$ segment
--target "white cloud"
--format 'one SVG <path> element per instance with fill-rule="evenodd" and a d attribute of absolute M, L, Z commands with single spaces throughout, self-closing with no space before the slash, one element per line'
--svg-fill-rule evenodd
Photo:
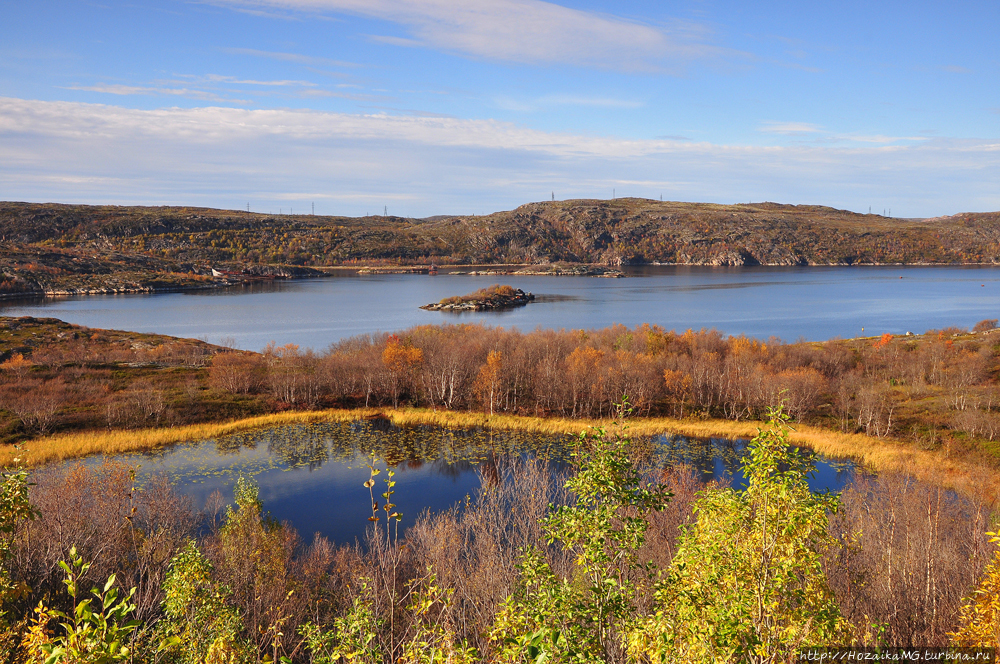
<path fill-rule="evenodd" d="M 357 215 L 394 199 L 399 214 L 426 216 L 447 211 L 488 212 L 546 198 L 553 189 L 560 198 L 610 197 L 613 186 L 619 195 L 725 202 L 753 200 L 824 204 L 858 210 L 882 204 L 903 217 L 931 216 L 973 210 L 1000 209 L 995 173 L 1000 169 L 1000 142 L 933 138 L 914 145 L 835 147 L 818 145 L 742 146 L 668 140 L 635 140 L 539 131 L 500 121 L 384 114 L 359 115 L 293 110 L 254 110 L 217 108 L 139 110 L 105 105 L 0 98 L 0 200 L 157 204 L 167 203 L 232 207 L 293 202 L 299 195 L 337 202 L 337 213 Z"/>
<path fill-rule="evenodd" d="M 815 133 L 822 131 L 820 127 L 814 124 L 802 122 L 783 122 L 770 121 L 762 123 L 759 129 L 760 132 L 788 135 Z"/>
<path fill-rule="evenodd" d="M 159 86 L 134 86 L 118 84 L 97 84 L 88 86 L 68 86 L 68 89 L 74 90 L 95 92 L 122 96 L 137 95 L 154 95 L 178 96 L 208 101 L 236 103 L 250 103 L 245 100 L 236 100 L 222 97 L 216 94 L 202 90 L 183 88 L 174 88 Z"/>
<path fill-rule="evenodd" d="M 296 80 L 278 80 L 264 81 L 248 79 L 237 79 L 236 77 L 210 74 L 199 77 L 194 77 L 210 83 L 223 83 L 239 85 L 273 86 L 282 87 L 294 86 L 301 87 L 315 87 L 316 84 L 308 81 Z"/>
<path fill-rule="evenodd" d="M 561 106 L 575 106 L 599 108 L 632 109 L 642 107 L 643 103 L 635 100 L 606 97 L 598 97 L 567 95 L 547 95 L 531 100 L 520 100 L 505 96 L 499 96 L 494 99 L 494 104 L 501 109 L 520 112 L 531 112 L 546 108 Z"/>
<path fill-rule="evenodd" d="M 855 142 L 877 144 L 886 144 L 897 143 L 903 141 L 925 141 L 929 138 L 925 136 L 890 136 L 878 134 L 874 135 L 856 134 L 845 134 L 836 136 L 836 140 Z"/>
<path fill-rule="evenodd" d="M 925 136 L 891 136 L 879 134 L 841 133 L 834 133 L 824 129 L 818 125 L 802 122 L 781 122 L 769 121 L 761 124 L 757 131 L 788 136 L 819 135 L 812 138 L 817 142 L 831 144 L 857 143 L 886 145 L 903 142 L 924 141 L 929 139 Z"/>
<path fill-rule="evenodd" d="M 222 48 L 221 50 L 226 53 L 240 55 L 246 55 L 271 59 L 282 61 L 314 66 L 324 66 L 348 68 L 361 67 L 362 65 L 355 63 L 301 54 L 284 52 L 276 52 L 245 48 Z"/>
<path fill-rule="evenodd" d="M 403 46 L 425 46 L 487 59 L 524 63 L 569 64 L 612 69 L 639 70 L 675 69 L 690 59 L 718 55 L 723 51 L 704 42 L 707 31 L 701 25 L 677 22 L 672 28 L 657 27 L 607 15 L 573 9 L 540 0 L 217 0 L 218 4 L 244 9 L 249 8 L 320 13 L 344 13 L 380 19 L 403 25 L 410 31 L 410 36 L 373 36 L 376 40 Z"/>
<path fill-rule="evenodd" d="M 251 104 L 247 99 L 236 99 L 228 95 L 233 93 L 252 96 L 274 94 L 270 92 L 254 91 L 254 88 L 296 89 L 293 93 L 302 96 L 346 96 L 338 93 L 326 92 L 319 89 L 319 85 L 310 81 L 285 79 L 279 80 L 266 80 L 244 79 L 231 76 L 212 74 L 202 75 L 174 74 L 174 80 L 160 80 L 140 85 L 113 84 L 99 83 L 91 85 L 80 85 L 68 86 L 67 89 L 93 92 L 123 96 L 137 95 L 156 96 L 176 96 L 207 101 L 241 104 Z M 241 86 L 252 86 L 249 90 L 239 88 Z M 367 96 L 363 98 L 370 100 L 379 98 Z"/>

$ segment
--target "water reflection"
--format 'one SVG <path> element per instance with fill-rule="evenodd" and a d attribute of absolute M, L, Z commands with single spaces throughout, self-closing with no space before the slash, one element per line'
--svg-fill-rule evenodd
<path fill-rule="evenodd" d="M 743 462 L 749 453 L 749 441 L 745 439 L 728 439 L 722 438 L 694 439 L 666 434 L 653 438 L 657 466 L 663 468 L 685 465 L 695 470 L 703 481 L 722 480 L 744 489 L 747 481 L 741 470 Z M 808 482 L 814 491 L 837 491 L 845 487 L 859 470 L 853 462 L 844 460 L 831 460 L 807 450 L 801 450 L 814 469 Z"/>
<path fill-rule="evenodd" d="M 154 474 L 165 474 L 181 492 L 192 497 L 197 505 L 204 505 L 212 491 L 220 490 L 229 501 L 235 479 L 241 475 L 256 477 L 265 506 L 277 519 L 290 521 L 307 540 L 316 531 L 342 543 L 362 538 L 371 512 L 368 491 L 362 484 L 369 478 L 368 464 L 374 454 L 379 468 L 394 466 L 397 480 L 395 501 L 404 515 L 404 526 L 425 510 L 444 511 L 476 492 L 482 481 L 497 481 L 503 465 L 514 457 L 529 456 L 546 460 L 554 473 L 567 469 L 577 438 L 573 436 L 494 431 L 481 428 L 449 429 L 433 426 L 396 426 L 389 420 L 377 419 L 347 423 L 298 424 L 252 431 L 176 446 L 150 453 L 121 455 L 117 458 L 139 466 L 138 477 L 140 484 Z M 637 452 L 654 467 L 666 468 L 682 464 L 693 467 L 703 480 L 724 480 L 740 487 L 745 482 L 739 468 L 749 445 L 746 440 L 700 439 L 664 435 L 633 441 Z M 816 490 L 841 490 L 853 477 L 853 465 L 814 457 L 816 469 L 810 485 Z M 101 456 L 85 460 L 87 464 L 100 464 Z"/>

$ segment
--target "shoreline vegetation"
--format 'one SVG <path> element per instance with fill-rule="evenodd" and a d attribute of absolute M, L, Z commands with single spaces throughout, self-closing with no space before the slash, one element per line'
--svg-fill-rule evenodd
<path fill-rule="evenodd" d="M 108 293 L 147 293 L 194 289 L 239 287 L 262 281 L 322 277 L 328 270 L 349 269 L 370 273 L 425 273 L 436 265 L 455 272 L 497 274 L 621 276 L 626 265 L 786 266 L 805 265 L 976 265 L 1000 263 L 1000 212 L 966 213 L 931 219 L 897 219 L 818 206 L 767 203 L 723 205 L 628 199 L 531 202 L 516 209 L 482 216 L 445 215 L 424 219 L 383 216 L 355 218 L 337 216 L 279 215 L 190 207 L 94 206 L 0 202 L 0 299 Z"/>
<path fill-rule="evenodd" d="M 244 664 L 351 661 L 420 664 L 435 661 L 500 664 L 526 661 L 665 662 L 681 658 L 695 662 L 790 661 L 816 647 L 974 647 L 995 648 L 997 614 L 988 608 L 995 599 L 1000 557 L 987 532 L 994 516 L 983 502 L 896 474 L 860 477 L 838 494 L 812 494 L 806 481 L 809 461 L 789 446 L 787 414 L 771 409 L 741 466 L 749 485 L 742 491 L 716 481 L 705 483 L 688 467 L 652 473 L 635 454 L 633 423 L 623 406 L 608 429 L 590 431 L 565 475 L 531 459 L 508 459 L 491 469 L 490 481 L 454 509 L 405 517 L 395 512 L 394 472 L 371 466 L 371 524 L 363 544 L 301 539 L 293 525 L 269 517 L 258 485 L 241 476 L 230 498 L 215 491 L 202 511 L 161 477 L 137 488 L 134 467 L 118 460 L 31 472 L 22 468 L 0 472 L 0 609 L 0 656 L 5 663 L 36 662 L 61 649 L 62 661 L 113 661 L 155 664 L 220 661 Z"/>
<path fill-rule="evenodd" d="M 903 471 L 994 505 L 1000 495 L 1000 391 L 995 380 L 1000 368 L 1000 333 L 994 320 L 982 320 L 972 332 L 954 327 L 918 335 L 793 343 L 724 336 L 713 330 L 674 332 L 651 326 L 523 333 L 475 324 L 426 325 L 392 334 L 367 335 L 338 342 L 322 353 L 272 343 L 260 353 L 239 351 L 194 340 L 78 326 L 54 319 L 0 317 L 0 464 L 19 456 L 32 465 L 100 452 L 149 449 L 181 441 L 209 438 L 247 428 L 320 419 L 360 419 L 384 416 L 396 422 L 506 428 L 575 434 L 608 418 L 616 400 L 627 394 L 637 410 L 633 429 L 637 435 L 675 434 L 700 437 L 751 437 L 768 409 L 784 402 L 796 425 L 791 440 L 832 458 L 852 458 L 876 471 Z M 28 452 L 14 453 L 13 443 L 23 444 Z"/>
<path fill-rule="evenodd" d="M 789 661 L 811 646 L 996 646 L 997 616 L 987 605 L 997 596 L 1000 557 L 989 532 L 997 520 L 1000 341 L 996 320 L 912 336 L 791 343 L 724 336 L 713 330 L 674 332 L 651 326 L 523 333 L 478 325 L 431 325 L 344 340 L 319 353 L 271 343 L 260 354 L 159 335 L 89 329 L 53 319 L 0 318 L 0 442 L 0 580 L 0 661 L 40 661 L 60 647 L 76 662 L 112 648 L 117 660 L 144 664 L 306 662 L 429 662 L 428 651 L 455 663 L 538 661 L 668 661 L 737 662 L 760 656 Z M 399 515 L 393 468 L 373 463 L 362 501 L 372 508 L 368 535 L 352 545 L 306 534 L 270 517 L 256 483 L 240 477 L 231 495 L 214 492 L 203 506 L 178 493 L 162 475 L 138 487 L 133 459 L 109 458 L 100 463 L 10 467 L 15 456 L 31 464 L 96 452 L 125 452 L 288 423 L 384 418 L 396 423 L 589 434 L 565 475 L 534 459 L 500 457 L 480 488 L 452 510 Z M 754 437 L 742 466 L 746 490 L 703 479 L 689 467 L 654 468 L 644 461 L 642 437 L 665 432 L 691 436 Z M 810 465 L 789 444 L 870 466 L 838 494 L 813 494 L 804 479 Z M 634 411 L 623 428 L 623 393 Z"/>
<path fill-rule="evenodd" d="M 228 421 L 173 427 L 103 431 L 85 431 L 53 435 L 19 444 L 0 446 L 0 467 L 13 465 L 15 457 L 28 468 L 98 454 L 115 454 L 150 451 L 176 444 L 209 439 L 260 428 L 314 422 L 347 422 L 372 419 L 386 419 L 398 426 L 433 425 L 448 428 L 468 428 L 481 427 L 498 431 L 576 435 L 597 428 L 611 426 L 613 420 L 553 418 L 400 408 L 360 408 L 286 412 Z M 909 474 L 920 481 L 950 489 L 995 507 L 1000 499 L 1000 471 L 956 458 L 946 449 L 926 450 L 895 440 L 882 440 L 862 434 L 831 431 L 799 423 L 789 431 L 788 442 L 832 459 L 851 459 L 869 471 Z M 636 417 L 629 422 L 630 433 L 637 438 L 668 434 L 699 438 L 717 437 L 751 439 L 766 423 L 762 421 L 684 420 L 662 417 Z"/>
<path fill-rule="evenodd" d="M 508 285 L 496 284 L 463 296 L 454 296 L 445 298 L 438 302 L 421 306 L 420 309 L 432 311 L 449 311 L 453 312 L 470 311 L 502 310 L 525 306 L 536 298 L 533 294 Z"/>

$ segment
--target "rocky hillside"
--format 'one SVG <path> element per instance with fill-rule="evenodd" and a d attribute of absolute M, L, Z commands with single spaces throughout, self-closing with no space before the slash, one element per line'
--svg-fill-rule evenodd
<path fill-rule="evenodd" d="M 87 206 L 0 202 L 0 293 L 133 291 L 180 287 L 211 287 L 248 279 L 311 276 L 317 267 L 371 264 L 506 264 L 593 263 L 611 266 L 648 263 L 716 265 L 763 265 L 889 263 L 1000 263 L 1000 213 L 972 213 L 932 219 L 894 219 L 818 206 L 795 206 L 770 203 L 727 205 L 663 202 L 641 199 L 535 202 L 512 210 L 481 216 L 441 216 L 424 219 L 388 217 L 347 218 L 304 215 L 264 215 L 204 208 Z"/>
<path fill-rule="evenodd" d="M 861 263 L 990 263 L 1000 261 L 1000 213 L 963 214 L 944 218 L 911 220 L 859 214 L 827 207 L 781 205 L 772 203 L 725 205 L 661 202 L 642 199 L 622 199 L 611 201 L 586 200 L 528 204 L 511 211 L 480 217 L 457 217 L 423 224 L 421 230 L 427 236 L 439 238 L 483 261 L 536 263 L 560 260 L 599 263 L 610 265 L 657 263 L 732 265 L 856 264 Z"/>

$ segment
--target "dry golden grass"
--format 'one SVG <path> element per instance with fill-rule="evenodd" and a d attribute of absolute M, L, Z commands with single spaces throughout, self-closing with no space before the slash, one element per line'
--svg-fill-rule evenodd
<path fill-rule="evenodd" d="M 100 431 L 55 435 L 31 441 L 18 450 L 12 446 L 0 446 L 0 465 L 10 466 L 16 456 L 29 467 L 100 453 L 111 454 L 155 449 L 180 442 L 210 438 L 256 428 L 317 421 L 351 421 L 383 416 L 398 425 L 437 425 L 445 427 L 468 427 L 481 426 L 498 430 L 513 430 L 551 434 L 578 434 L 593 426 L 608 426 L 612 421 L 580 420 L 503 415 L 421 409 L 387 409 L 370 408 L 280 413 L 228 422 L 155 429 Z M 877 472 L 902 472 L 980 499 L 991 505 L 1000 500 L 1000 472 L 951 455 L 947 449 L 924 450 L 907 443 L 827 430 L 807 425 L 796 425 L 789 437 L 790 441 L 830 458 L 852 459 Z M 630 433 L 639 436 L 651 436 L 668 432 L 684 436 L 742 438 L 751 438 L 764 423 L 755 421 L 701 420 L 680 420 L 668 418 L 640 418 L 629 422 Z"/>
<path fill-rule="evenodd" d="M 221 423 L 200 424 L 177 427 L 129 430 L 91 431 L 54 435 L 25 442 L 20 450 L 10 445 L 0 446 L 0 465 L 10 465 L 16 456 L 24 465 L 33 466 L 101 453 L 110 454 L 150 450 L 185 441 L 205 439 L 257 428 L 312 421 L 351 421 L 367 415 L 365 410 L 332 410 L 328 411 L 294 412 L 274 414 Z"/>

